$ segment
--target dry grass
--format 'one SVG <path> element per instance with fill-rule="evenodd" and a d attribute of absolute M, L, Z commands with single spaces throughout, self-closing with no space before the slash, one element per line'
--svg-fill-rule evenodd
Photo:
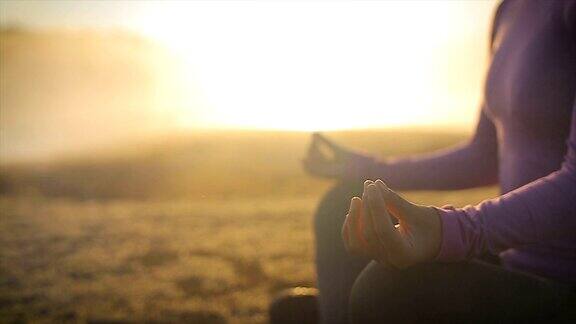
<path fill-rule="evenodd" d="M 308 179 L 299 169 L 298 160 L 305 148 L 305 134 L 247 134 L 242 135 L 202 137 L 153 146 L 146 152 L 137 152 L 121 156 L 79 159 L 39 166 L 11 166 L 2 174 L 4 193 L 0 201 L 0 321 L 120 323 L 141 322 L 234 323 L 261 323 L 266 321 L 266 309 L 271 295 L 283 287 L 314 284 L 312 221 L 311 216 L 320 195 L 329 186 L 329 182 Z M 381 134 L 356 133 L 334 135 L 344 142 L 367 149 L 378 147 L 388 148 L 395 141 L 396 154 L 424 151 L 456 142 L 463 137 L 454 135 L 398 134 L 392 139 Z M 495 194 L 493 188 L 465 192 L 407 193 L 414 200 L 425 203 L 463 205 Z M 133 188 L 139 188 L 139 195 L 132 194 Z M 161 173 L 151 175 L 145 168 Z"/>

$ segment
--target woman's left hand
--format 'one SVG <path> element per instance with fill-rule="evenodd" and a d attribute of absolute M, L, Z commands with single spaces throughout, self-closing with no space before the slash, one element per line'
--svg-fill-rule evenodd
<path fill-rule="evenodd" d="M 362 157 L 362 155 L 349 149 L 335 143 L 319 133 L 313 133 L 312 140 L 309 146 L 307 155 L 302 162 L 305 170 L 312 175 L 327 178 L 340 178 L 345 177 L 346 171 L 349 167 L 351 162 L 354 158 Z"/>
<path fill-rule="evenodd" d="M 351 254 L 362 255 L 397 268 L 405 268 L 415 264 L 431 261 L 435 258 L 439 251 L 441 242 L 441 222 L 437 211 L 433 207 L 417 205 L 406 200 L 386 186 L 380 179 L 375 182 L 367 180 L 364 185 L 364 192 L 361 199 L 357 197 L 352 198 L 350 209 L 342 230 L 342 234 L 346 248 Z M 399 224 L 395 226 L 390 216 L 398 219 Z"/>

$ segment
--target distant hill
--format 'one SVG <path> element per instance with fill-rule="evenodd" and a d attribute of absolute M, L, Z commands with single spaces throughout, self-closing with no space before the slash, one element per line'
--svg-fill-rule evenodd
<path fill-rule="evenodd" d="M 162 48 L 151 42 L 126 32 L 102 31 L 69 31 L 63 30 L 41 31 L 30 31 L 13 28 L 0 30 L 0 134 L 0 160 L 5 161 L 14 158 L 44 156 L 70 149 L 88 147 L 122 137 L 139 136 L 164 129 L 174 122 L 170 110 L 165 108 L 174 104 L 178 96 L 173 85 L 177 68 L 172 57 Z"/>
<path fill-rule="evenodd" d="M 300 162 L 304 155 L 310 134 L 283 132 L 205 132 L 147 142 L 143 141 L 129 145 L 114 147 L 108 151 L 65 158 L 47 163 L 5 165 L 0 176 L 0 192 L 5 195 L 35 195 L 81 199 L 161 199 L 188 198 L 201 199 L 244 198 L 268 196 L 317 196 L 329 183 L 308 176 L 302 170 Z M 330 137 L 350 147 L 387 157 L 411 154 L 429 151 L 454 144 L 465 139 L 463 134 L 416 131 L 357 131 L 329 133 Z"/>

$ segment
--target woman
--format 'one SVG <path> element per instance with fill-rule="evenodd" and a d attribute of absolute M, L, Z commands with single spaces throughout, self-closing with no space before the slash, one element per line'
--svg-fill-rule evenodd
<path fill-rule="evenodd" d="M 475 322 L 561 321 L 575 318 L 574 288 L 576 275 L 576 1 L 516 1 L 504 0 L 497 10 L 493 25 L 490 67 L 486 79 L 484 100 L 475 134 L 468 144 L 432 154 L 397 160 L 381 161 L 341 148 L 318 135 L 314 138 L 304 165 L 311 174 L 341 179 L 340 184 L 329 192 L 320 204 L 316 217 L 317 265 L 321 317 L 325 323 L 368 323 L 434 321 Z M 391 190 L 449 190 L 485 186 L 499 183 L 503 196 L 464 208 L 439 208 L 412 204 Z M 334 151 L 335 158 L 326 158 L 318 148 L 324 144 Z M 486 255 L 498 255 L 496 264 L 479 261 Z M 352 199 L 346 221 L 340 215 L 345 214 L 349 199 L 357 195 L 362 197 Z M 379 181 L 357 185 L 365 179 L 383 179 Z M 400 220 L 395 228 L 392 219 Z M 340 238 L 341 228 L 344 244 Z"/>

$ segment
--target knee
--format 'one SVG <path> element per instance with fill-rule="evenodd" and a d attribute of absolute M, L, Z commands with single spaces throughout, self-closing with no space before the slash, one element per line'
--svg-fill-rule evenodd
<path fill-rule="evenodd" d="M 362 272 L 358 277 L 355 282 L 352 289 L 349 302 L 350 323 L 363 323 L 368 324 L 373 323 L 396 322 L 408 323 L 412 322 L 410 318 L 410 312 L 405 302 L 408 297 L 407 290 L 409 289 L 403 282 L 403 273 L 398 270 L 386 267 L 374 261 L 372 261 Z"/>

